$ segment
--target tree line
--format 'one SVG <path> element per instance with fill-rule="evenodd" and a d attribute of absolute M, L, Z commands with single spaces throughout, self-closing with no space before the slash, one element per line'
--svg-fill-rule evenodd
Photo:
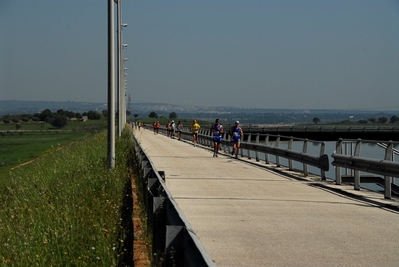
<path fill-rule="evenodd" d="M 77 112 L 70 111 L 59 109 L 55 112 L 53 112 L 49 109 L 44 109 L 41 113 L 29 114 L 22 114 L 14 115 L 8 114 L 3 116 L 1 119 L 2 123 L 8 124 L 12 122 L 17 124 L 20 122 L 27 122 L 31 121 L 36 122 L 48 123 L 57 128 L 63 128 L 67 125 L 69 120 L 81 120 L 85 116 L 90 120 L 99 120 L 103 118 L 103 117 L 107 117 L 108 111 L 106 110 L 99 112 L 91 110 L 87 112 L 81 114 Z"/>
<path fill-rule="evenodd" d="M 153 111 L 149 113 L 148 117 L 151 118 L 157 118 L 159 117 L 157 113 L 154 111 Z M 169 119 L 176 119 L 178 117 L 176 113 L 175 112 L 171 112 L 169 115 Z"/>

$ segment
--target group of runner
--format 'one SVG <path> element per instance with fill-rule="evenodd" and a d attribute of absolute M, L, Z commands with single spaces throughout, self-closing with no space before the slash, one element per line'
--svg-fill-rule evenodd
<path fill-rule="evenodd" d="M 182 139 L 181 138 L 181 133 L 183 129 L 183 125 L 180 120 L 176 125 L 173 119 L 172 121 L 168 121 L 166 125 L 167 137 L 174 139 L 175 137 L 176 131 L 178 140 Z M 154 121 L 153 125 L 154 135 L 157 134 L 159 134 L 159 130 L 161 126 L 159 122 L 160 121 Z"/>
<path fill-rule="evenodd" d="M 239 125 L 239 121 L 236 121 L 234 126 L 231 127 L 229 133 L 231 142 L 233 143 L 233 149 L 231 153 L 231 155 L 235 155 L 235 159 L 236 157 L 237 159 L 240 146 L 241 139 L 243 136 L 243 132 L 240 126 Z M 211 126 L 211 130 L 213 138 L 214 147 L 214 152 L 213 157 L 218 157 L 218 153 L 220 149 L 220 145 L 224 131 L 223 127 L 220 123 L 220 119 L 216 119 L 214 124 Z"/>
<path fill-rule="evenodd" d="M 233 144 L 233 149 L 231 154 L 237 158 L 240 146 L 241 139 L 243 136 L 243 131 L 239 125 L 239 121 L 236 121 L 234 126 L 231 127 L 229 133 L 231 141 Z M 220 149 L 220 144 L 222 140 L 222 136 L 224 132 L 223 126 L 220 124 L 220 120 L 216 119 L 210 130 L 212 134 L 214 146 L 213 147 L 214 152 L 213 157 L 218 157 L 218 153 Z M 181 133 L 183 129 L 183 125 L 180 120 L 176 126 L 174 120 L 167 122 L 166 127 L 167 137 L 175 138 L 176 131 L 178 140 L 182 139 L 181 138 Z M 194 118 L 192 125 L 191 123 L 190 128 L 193 138 L 193 145 L 196 146 L 197 142 L 198 134 L 201 127 Z M 160 125 L 159 121 L 154 121 L 153 126 L 154 131 L 154 135 L 159 133 Z"/>

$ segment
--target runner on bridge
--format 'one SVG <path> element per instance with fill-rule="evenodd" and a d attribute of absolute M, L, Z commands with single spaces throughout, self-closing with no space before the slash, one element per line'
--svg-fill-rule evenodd
<path fill-rule="evenodd" d="M 233 149 L 231 155 L 234 155 L 235 153 L 235 158 L 238 158 L 238 154 L 240 146 L 240 141 L 242 136 L 243 138 L 243 132 L 240 126 L 239 125 L 239 121 L 236 121 L 234 126 L 230 129 L 230 134 L 231 140 L 233 143 Z"/>
<path fill-rule="evenodd" d="M 193 138 L 193 143 L 195 147 L 197 142 L 198 133 L 200 129 L 200 125 L 198 124 L 196 120 L 193 120 L 193 124 L 190 127 L 192 132 Z"/>
<path fill-rule="evenodd" d="M 218 152 L 220 149 L 220 145 L 222 138 L 223 131 L 223 127 L 220 123 L 220 120 L 216 118 L 215 122 L 216 123 L 212 125 L 211 130 L 213 138 L 214 148 L 214 152 L 213 157 L 218 157 Z"/>

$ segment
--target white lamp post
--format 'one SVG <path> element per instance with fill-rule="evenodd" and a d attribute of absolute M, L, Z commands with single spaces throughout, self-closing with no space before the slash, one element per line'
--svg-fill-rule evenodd
<path fill-rule="evenodd" d="M 110 169 L 114 169 L 115 165 L 115 73 L 114 50 L 114 0 L 108 0 L 108 142 L 107 146 L 108 160 L 108 165 Z"/>

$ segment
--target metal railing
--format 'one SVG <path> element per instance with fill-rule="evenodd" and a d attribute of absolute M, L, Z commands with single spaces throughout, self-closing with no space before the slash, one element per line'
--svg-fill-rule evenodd
<path fill-rule="evenodd" d="M 332 154 L 333 160 L 332 165 L 336 167 L 335 173 L 336 179 L 336 183 L 340 184 L 344 181 L 353 181 L 355 190 L 360 190 L 360 182 L 366 182 L 382 184 L 384 188 L 384 197 L 388 199 L 392 198 L 392 188 L 394 188 L 398 193 L 399 187 L 392 182 L 393 177 L 399 177 L 399 162 L 394 161 L 394 156 L 395 152 L 394 145 L 399 144 L 398 142 L 389 141 L 387 144 L 382 141 L 368 140 L 363 140 L 359 139 L 355 140 L 345 139 L 339 139 L 336 144 L 336 151 Z M 361 148 L 364 143 L 374 144 L 385 147 L 385 154 L 384 159 L 375 159 L 362 157 L 360 156 Z M 361 176 L 360 172 L 364 172 L 373 174 L 382 175 L 384 178 L 373 176 Z M 350 175 L 346 175 L 342 176 L 342 168 L 352 170 Z M 354 152 L 352 147 L 353 143 L 355 145 Z"/>
<path fill-rule="evenodd" d="M 276 161 L 275 163 L 278 167 L 282 166 L 280 161 L 280 157 L 284 158 L 288 160 L 288 166 L 289 170 L 294 170 L 293 163 L 294 161 L 302 163 L 302 169 L 297 171 L 302 171 L 306 177 L 309 174 L 308 169 L 308 165 L 310 165 L 320 169 L 321 173 L 320 174 L 322 179 L 325 180 L 326 178 L 325 172 L 329 170 L 329 161 L 328 156 L 325 152 L 325 142 L 298 138 L 277 135 L 261 134 L 244 134 L 243 140 L 241 141 L 240 156 L 251 159 L 254 153 L 256 161 L 260 161 L 260 153 L 264 154 L 265 161 L 268 165 L 270 162 L 269 156 L 272 155 L 276 157 Z M 201 129 L 198 134 L 197 144 L 213 148 L 213 138 L 210 129 Z M 221 149 L 227 153 L 232 152 L 233 143 L 231 142 L 229 134 L 225 131 L 221 143 Z M 317 155 L 308 154 L 308 144 L 311 143 L 320 144 L 320 153 Z M 185 128 L 181 135 L 182 139 L 187 140 L 192 140 L 192 133 Z M 294 142 L 302 142 L 302 151 L 294 151 L 292 148 Z M 284 148 L 280 147 L 283 140 L 288 143 L 288 147 Z M 161 133 L 166 134 L 166 128 L 160 128 Z M 273 146 L 269 140 L 273 136 Z"/>
<path fill-rule="evenodd" d="M 308 125 L 302 126 L 298 125 L 290 126 L 272 126 L 274 127 L 267 126 L 263 126 L 250 125 L 242 127 L 242 129 L 251 132 L 255 131 L 256 132 L 269 132 L 273 133 L 284 132 L 340 132 L 391 132 L 395 133 L 399 132 L 399 126 L 376 125 L 378 126 L 364 126 L 352 125 L 348 126 L 342 125 L 337 126 L 321 125 Z"/>
<path fill-rule="evenodd" d="M 154 166 L 140 146 L 134 135 L 133 137 L 137 161 L 141 170 L 141 185 L 145 208 L 146 208 L 148 221 L 147 229 L 152 231 L 152 244 L 153 260 L 154 266 L 217 266 L 196 235 L 185 217 L 165 185 L 165 173 L 161 171 L 157 171 Z"/>

